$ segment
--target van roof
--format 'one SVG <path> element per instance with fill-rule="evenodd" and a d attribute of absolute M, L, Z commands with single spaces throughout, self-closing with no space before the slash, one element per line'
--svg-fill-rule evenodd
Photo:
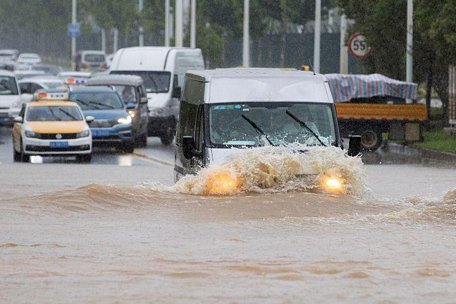
<path fill-rule="evenodd" d="M 196 48 L 188 48 L 184 47 L 180 48 L 174 47 L 130 47 L 126 48 L 123 48 L 117 51 L 111 65 L 111 70 L 123 70 L 127 71 L 134 70 L 165 70 L 168 56 L 175 51 L 184 51 L 187 53 L 201 54 L 201 50 Z M 122 56 L 122 61 L 117 59 Z"/>
<path fill-rule="evenodd" d="M 110 74 L 112 75 L 108 75 L 98 76 L 93 78 L 89 78 L 86 83 L 86 85 L 90 86 L 103 85 L 120 85 L 137 86 L 143 84 L 143 79 L 139 76 L 134 75 Z"/>
<path fill-rule="evenodd" d="M 291 68 L 244 68 L 241 67 L 237 68 L 221 68 L 209 70 L 192 70 L 187 72 L 187 74 L 191 74 L 205 79 L 205 81 L 211 81 L 211 79 L 224 78 L 295 78 L 295 77 L 299 78 L 318 79 L 322 81 L 326 80 L 323 75 L 312 72 L 307 71 L 303 71 Z"/>
<path fill-rule="evenodd" d="M 210 89 L 206 91 L 205 103 L 239 102 L 290 102 L 292 101 L 334 103 L 330 92 L 327 79 L 323 75 L 312 72 L 290 69 L 266 68 L 225 68 L 221 69 L 194 71 L 188 71 L 185 77 L 209 83 Z"/>

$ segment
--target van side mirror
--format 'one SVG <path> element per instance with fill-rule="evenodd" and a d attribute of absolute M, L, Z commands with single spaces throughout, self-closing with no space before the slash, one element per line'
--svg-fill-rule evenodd
<path fill-rule="evenodd" d="M 361 149 L 361 136 L 359 135 L 350 135 L 349 138 L 349 146 L 347 154 L 350 156 L 356 156 L 360 153 Z"/>
<path fill-rule="evenodd" d="M 181 97 L 181 87 L 174 87 L 173 90 L 172 94 L 172 98 L 176 98 L 180 99 Z"/>
<path fill-rule="evenodd" d="M 20 116 L 15 116 L 14 118 L 14 122 L 17 123 L 22 123 L 23 122 L 23 118 Z"/>
<path fill-rule="evenodd" d="M 202 153 L 196 150 L 196 147 L 195 142 L 192 136 L 183 136 L 183 153 L 185 158 L 189 159 L 195 156 L 197 157 L 202 156 Z"/>
<path fill-rule="evenodd" d="M 147 105 L 148 101 L 148 98 L 146 97 L 141 97 L 140 99 L 140 103 L 144 104 L 145 102 Z"/>

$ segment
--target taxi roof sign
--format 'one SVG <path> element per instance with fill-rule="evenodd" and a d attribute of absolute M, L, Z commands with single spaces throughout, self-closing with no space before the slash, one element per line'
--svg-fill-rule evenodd
<path fill-rule="evenodd" d="M 51 101 L 65 101 L 69 100 L 69 96 L 68 92 L 64 91 L 57 91 L 53 92 L 41 90 L 36 93 L 35 98 L 36 101 L 44 101 L 42 100 Z"/>
<path fill-rule="evenodd" d="M 77 85 L 84 85 L 86 83 L 86 79 L 70 78 L 66 78 L 65 82 L 66 84 Z"/>

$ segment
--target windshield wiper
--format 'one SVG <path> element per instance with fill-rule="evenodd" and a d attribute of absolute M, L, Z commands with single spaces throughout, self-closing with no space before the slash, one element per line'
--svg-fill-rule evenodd
<path fill-rule="evenodd" d="M 240 116 L 247 121 L 259 134 L 264 136 L 264 137 L 268 142 L 271 146 L 275 146 L 267 136 L 262 129 L 258 127 L 258 125 L 243 114 Z"/>
<path fill-rule="evenodd" d="M 78 121 L 77 117 L 76 117 L 67 111 L 61 108 L 59 108 L 59 111 L 63 112 L 64 114 L 76 121 L 77 119 Z"/>
<path fill-rule="evenodd" d="M 92 101 L 90 101 L 89 104 L 92 104 L 105 107 L 112 109 L 116 108 L 115 107 L 111 105 L 103 103 Z"/>
<path fill-rule="evenodd" d="M 54 117 L 56 121 L 61 121 L 62 119 L 56 115 L 53 109 L 51 108 L 53 107 L 49 107 L 49 110 L 52 116 L 53 117 Z"/>
<path fill-rule="evenodd" d="M 307 130 L 318 140 L 320 144 L 326 147 L 326 145 L 321 141 L 319 137 L 312 129 L 307 126 L 307 124 L 298 118 L 290 112 L 287 110 L 286 109 L 286 114 L 296 121 L 299 125 Z"/>

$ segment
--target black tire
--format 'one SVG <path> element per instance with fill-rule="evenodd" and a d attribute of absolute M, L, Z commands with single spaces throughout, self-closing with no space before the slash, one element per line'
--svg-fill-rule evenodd
<path fill-rule="evenodd" d="M 168 146 L 173 142 L 174 136 L 174 131 L 170 128 L 168 128 L 164 134 L 160 136 L 161 143 L 166 146 Z"/>
<path fill-rule="evenodd" d="M 21 160 L 21 153 L 17 152 L 14 148 L 13 146 L 13 156 L 14 162 L 20 162 Z"/>
<path fill-rule="evenodd" d="M 139 136 L 136 141 L 136 146 L 139 147 L 146 147 L 147 145 L 147 140 L 148 136 L 147 132 L 145 132 Z"/>
<path fill-rule="evenodd" d="M 133 153 L 134 151 L 134 143 L 125 143 L 120 146 L 120 150 L 126 153 Z"/>
<path fill-rule="evenodd" d="M 20 161 L 23 162 L 30 162 L 30 155 L 25 154 L 23 150 L 22 139 L 19 140 L 21 140 L 20 147 Z"/>
<path fill-rule="evenodd" d="M 77 161 L 79 162 L 86 163 L 90 163 L 92 158 L 92 154 L 85 154 L 83 155 L 78 155 L 76 158 Z"/>
<path fill-rule="evenodd" d="M 374 127 L 367 127 L 365 128 L 364 128 L 359 131 L 359 135 L 361 136 L 361 147 L 363 151 L 374 151 L 378 149 L 381 145 L 383 141 L 381 129 Z"/>

